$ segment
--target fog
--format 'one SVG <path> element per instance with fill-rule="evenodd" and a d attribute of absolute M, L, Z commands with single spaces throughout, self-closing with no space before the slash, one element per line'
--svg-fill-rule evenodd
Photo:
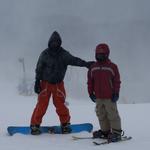
<path fill-rule="evenodd" d="M 0 67 L 1 71 L 0 76 L 1 77 L 0 81 L 4 84 L 6 83 L 11 84 L 13 82 L 17 84 L 22 75 L 22 69 L 17 58 L 24 57 L 28 77 L 34 81 L 35 72 L 34 72 L 36 63 L 39 55 L 47 46 L 48 40 L 52 32 L 56 30 L 60 33 L 63 42 L 62 46 L 72 54 L 86 60 L 94 60 L 94 51 L 97 44 L 104 42 L 110 46 L 110 59 L 118 65 L 120 71 L 122 84 L 121 85 L 121 100 L 125 102 L 149 102 L 150 100 L 149 88 L 150 82 L 150 68 L 149 70 L 150 58 L 149 46 L 150 40 L 150 1 L 146 0 L 112 0 L 114 1 L 106 0 L 0 0 Z M 68 69 L 65 80 L 66 89 L 67 89 L 68 96 L 78 98 L 86 97 L 88 98 L 86 81 L 87 83 L 87 68 L 68 67 Z"/>

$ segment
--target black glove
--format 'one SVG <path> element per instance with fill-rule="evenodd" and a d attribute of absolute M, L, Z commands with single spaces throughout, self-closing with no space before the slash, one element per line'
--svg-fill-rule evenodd
<path fill-rule="evenodd" d="M 41 80 L 36 80 L 35 83 L 34 88 L 34 92 L 38 94 L 41 92 L 40 81 Z"/>
<path fill-rule="evenodd" d="M 112 102 L 114 102 L 114 103 L 118 101 L 119 97 L 119 93 L 113 93 L 112 96 Z"/>
<path fill-rule="evenodd" d="M 96 63 L 93 61 L 89 61 L 86 63 L 86 67 L 89 69 L 93 63 Z"/>
<path fill-rule="evenodd" d="M 89 96 L 91 100 L 95 103 L 96 102 L 96 98 L 95 94 L 90 94 L 90 96 Z"/>

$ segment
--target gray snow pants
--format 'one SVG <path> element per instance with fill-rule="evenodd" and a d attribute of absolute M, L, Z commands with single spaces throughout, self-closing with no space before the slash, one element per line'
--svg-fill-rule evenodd
<path fill-rule="evenodd" d="M 117 131 L 121 130 L 121 121 L 118 111 L 117 107 L 117 103 L 112 102 L 111 99 L 96 99 L 96 112 L 99 122 L 100 126 L 102 131 L 108 131 L 108 130 L 112 131 L 119 130 Z"/>

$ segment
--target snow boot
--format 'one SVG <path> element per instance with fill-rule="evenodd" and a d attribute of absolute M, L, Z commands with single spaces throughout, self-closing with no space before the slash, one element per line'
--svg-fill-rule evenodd
<path fill-rule="evenodd" d="M 40 129 L 40 125 L 32 125 L 30 126 L 31 130 L 31 134 L 34 135 L 40 135 L 41 133 Z"/>
<path fill-rule="evenodd" d="M 110 134 L 110 130 L 106 131 L 98 130 L 99 131 L 94 131 L 93 134 L 93 138 L 98 138 L 107 139 L 109 134 Z"/>
<path fill-rule="evenodd" d="M 124 134 L 125 133 L 121 130 L 112 130 L 112 134 L 111 132 L 108 136 L 108 142 L 117 142 L 121 140 L 121 138 Z"/>
<path fill-rule="evenodd" d="M 70 127 L 70 123 L 65 123 L 61 124 L 62 135 L 63 134 L 67 134 L 72 132 L 70 131 L 72 131 Z"/>

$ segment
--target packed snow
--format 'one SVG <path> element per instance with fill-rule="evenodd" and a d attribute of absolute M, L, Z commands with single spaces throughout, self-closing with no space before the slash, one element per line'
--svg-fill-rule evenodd
<path fill-rule="evenodd" d="M 30 125 L 30 119 L 32 112 L 37 100 L 37 96 L 26 97 L 18 95 L 15 88 L 15 84 L 5 84 L 5 86 L 0 84 L 1 95 L 0 116 L 1 120 L 0 129 L 1 132 L 0 137 L 0 150 L 32 150 L 51 149 L 55 150 L 59 149 L 63 150 L 73 150 L 77 149 L 80 150 L 87 149 L 85 150 L 97 149 L 108 150 L 106 149 L 131 150 L 148 150 L 150 146 L 150 129 L 149 131 L 150 123 L 150 119 L 147 117 L 150 113 L 150 103 L 140 104 L 118 104 L 118 107 L 122 121 L 122 127 L 126 135 L 134 137 L 129 141 L 117 143 L 112 143 L 108 145 L 97 146 L 93 145 L 92 140 L 89 139 L 76 141 L 72 140 L 72 135 L 85 136 L 91 136 L 91 133 L 82 132 L 80 133 L 64 135 L 48 134 L 44 134 L 39 136 L 27 135 L 16 134 L 13 136 L 9 136 L 7 132 L 7 126 L 14 125 Z M 67 100 L 69 103 L 69 107 L 71 115 L 71 123 L 80 123 L 89 122 L 93 124 L 95 130 L 99 129 L 99 125 L 95 113 L 95 105 L 87 96 L 87 99 L 70 99 L 68 96 Z M 59 121 L 57 116 L 55 112 L 55 109 L 52 103 L 50 103 L 49 107 L 45 116 L 44 116 L 42 125 L 59 125 Z"/>

